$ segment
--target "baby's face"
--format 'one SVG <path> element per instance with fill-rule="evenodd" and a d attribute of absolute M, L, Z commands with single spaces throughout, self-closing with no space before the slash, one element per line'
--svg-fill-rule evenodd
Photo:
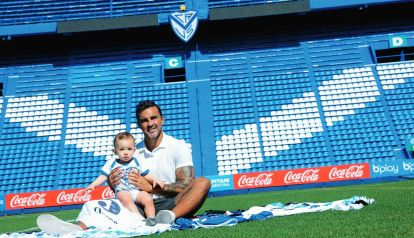
<path fill-rule="evenodd" d="M 120 160 L 125 161 L 127 162 L 131 160 L 133 156 L 136 149 L 134 140 L 131 138 L 124 138 L 126 139 L 122 139 L 118 140 L 115 149 L 115 153 L 119 158 Z"/>

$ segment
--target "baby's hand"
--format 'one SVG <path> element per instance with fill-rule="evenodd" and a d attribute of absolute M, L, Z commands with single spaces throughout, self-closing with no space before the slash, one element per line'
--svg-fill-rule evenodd
<path fill-rule="evenodd" d="M 94 185 L 90 185 L 84 189 L 87 191 L 89 191 L 89 190 L 93 191 L 95 188 L 95 186 Z"/>

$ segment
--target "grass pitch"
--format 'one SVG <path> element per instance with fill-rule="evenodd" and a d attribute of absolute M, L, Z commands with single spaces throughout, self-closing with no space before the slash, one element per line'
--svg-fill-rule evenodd
<path fill-rule="evenodd" d="M 199 229 L 183 231 L 170 231 L 148 237 L 186 237 L 190 238 L 207 237 L 295 237 L 350 237 L 354 238 L 369 237 L 414 237 L 414 180 L 409 181 L 382 183 L 298 190 L 291 190 L 268 192 L 209 198 L 201 209 L 200 213 L 208 209 L 225 210 L 247 209 L 252 206 L 265 205 L 275 202 L 326 202 L 348 198 L 358 195 L 375 199 L 375 203 L 360 210 L 347 212 L 337 211 L 331 211 L 316 213 L 301 214 L 281 217 L 277 217 L 261 221 L 244 222 L 232 227 L 223 227 L 211 229 Z M 21 215 L 0 217 L 0 234 L 11 232 L 28 232 L 37 231 L 35 221 L 38 214 Z M 65 220 L 75 220 L 80 210 L 71 210 L 51 213 Z"/>

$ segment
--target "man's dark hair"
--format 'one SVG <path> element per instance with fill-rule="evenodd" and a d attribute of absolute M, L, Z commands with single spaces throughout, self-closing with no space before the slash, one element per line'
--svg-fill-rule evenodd
<path fill-rule="evenodd" d="M 160 108 L 154 101 L 150 100 L 143 100 L 138 103 L 136 107 L 136 118 L 139 124 L 139 115 L 145 110 L 151 107 L 155 107 L 157 108 L 159 112 L 161 117 L 163 116 Z"/>

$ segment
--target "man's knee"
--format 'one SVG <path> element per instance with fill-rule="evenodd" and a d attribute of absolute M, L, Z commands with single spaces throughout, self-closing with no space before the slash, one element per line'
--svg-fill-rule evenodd
<path fill-rule="evenodd" d="M 208 178 L 202 177 L 200 177 L 195 179 L 195 186 L 199 188 L 201 188 L 207 192 L 210 190 L 211 186 L 211 182 Z"/>

